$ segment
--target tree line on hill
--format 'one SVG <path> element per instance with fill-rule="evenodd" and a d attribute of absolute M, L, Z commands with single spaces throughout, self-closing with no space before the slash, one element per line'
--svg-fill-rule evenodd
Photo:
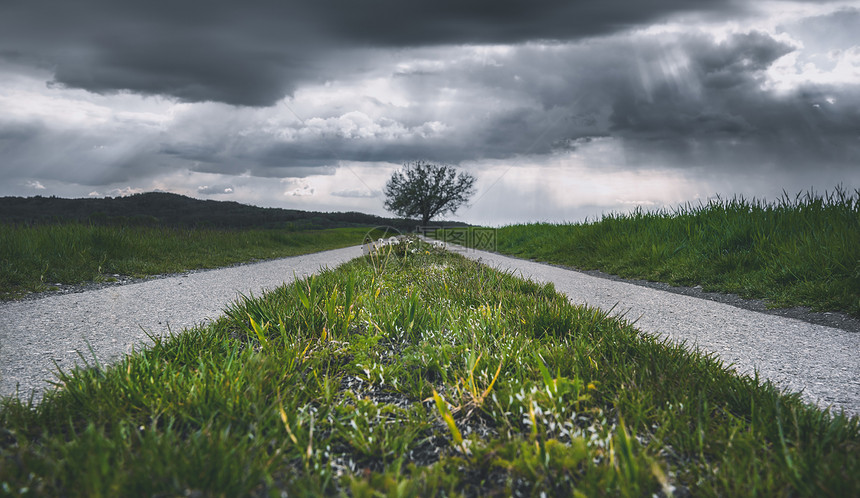
<path fill-rule="evenodd" d="M 160 192 L 152 192 L 120 197 L 71 199 L 54 197 L 0 197 L 0 224 L 30 225 L 75 222 L 104 225 L 164 226 L 182 228 L 246 229 L 253 228 L 300 230 L 368 226 L 389 226 L 401 231 L 412 231 L 419 225 L 421 221 L 398 218 L 387 218 L 356 212 L 320 212 L 250 206 L 231 201 L 200 200 L 176 194 Z M 440 222 L 433 225 L 446 226 L 467 226 L 459 222 Z"/>

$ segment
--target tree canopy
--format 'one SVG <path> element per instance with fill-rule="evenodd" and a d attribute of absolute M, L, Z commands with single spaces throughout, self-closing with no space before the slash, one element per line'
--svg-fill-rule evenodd
<path fill-rule="evenodd" d="M 401 170 L 394 173 L 385 186 L 385 208 L 399 216 L 409 218 L 420 218 L 423 226 L 427 225 L 432 218 L 447 213 L 454 213 L 460 207 L 465 204 L 474 193 L 475 177 L 467 172 L 459 172 L 452 166 L 417 161 L 406 165 Z"/>

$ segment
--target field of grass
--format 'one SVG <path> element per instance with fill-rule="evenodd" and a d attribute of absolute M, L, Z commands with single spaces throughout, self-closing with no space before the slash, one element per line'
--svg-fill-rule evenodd
<path fill-rule="evenodd" d="M 860 487 L 860 419 L 820 411 L 751 377 L 739 377 L 713 359 L 640 334 L 631 326 L 594 309 L 573 306 L 550 285 L 541 285 L 490 269 L 453 254 L 435 252 L 413 241 L 233 305 L 218 322 L 164 339 L 110 367 L 96 365 L 62 374 L 55 389 L 38 405 L 9 398 L 0 401 L 0 494 L 67 496 L 261 496 L 341 494 L 356 496 L 647 496 L 656 493 L 703 496 L 859 496 Z"/>
<path fill-rule="evenodd" d="M 838 189 L 833 193 L 786 196 L 773 203 L 739 198 L 711 201 L 705 205 L 680 207 L 672 211 L 644 212 L 606 215 L 600 221 L 572 224 L 530 224 L 501 227 L 496 234 L 497 250 L 501 253 L 588 270 L 597 269 L 626 278 L 644 279 L 685 286 L 701 285 L 705 290 L 735 293 L 747 298 L 763 298 L 775 307 L 807 306 L 817 311 L 840 311 L 860 317 L 860 189 L 853 192 Z"/>
<path fill-rule="evenodd" d="M 361 244 L 368 228 L 347 228 L 295 231 L 268 229 L 236 230 L 192 229 L 136 226 L 101 226 L 77 223 L 25 226 L 0 225 L 0 299 L 14 298 L 25 293 L 50 290 L 57 283 L 64 285 L 111 279 L 114 274 L 138 277 L 177 272 L 194 269 L 222 267 L 236 263 L 284 257 Z"/>

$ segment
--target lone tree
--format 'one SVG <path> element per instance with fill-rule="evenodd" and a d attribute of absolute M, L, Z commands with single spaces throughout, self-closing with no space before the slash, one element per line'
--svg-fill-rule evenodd
<path fill-rule="evenodd" d="M 454 167 L 417 161 L 406 165 L 399 171 L 394 173 L 385 186 L 384 193 L 386 197 L 385 208 L 401 217 L 410 218 L 420 217 L 422 226 L 426 226 L 433 217 L 447 213 L 453 213 L 474 194 L 475 177 L 465 172 L 458 173 Z"/>

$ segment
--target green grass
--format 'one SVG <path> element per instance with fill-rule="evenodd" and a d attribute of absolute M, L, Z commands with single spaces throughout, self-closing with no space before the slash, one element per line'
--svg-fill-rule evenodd
<path fill-rule="evenodd" d="M 233 304 L 219 321 L 156 342 L 112 366 L 95 365 L 59 375 L 58 384 L 39 404 L 8 398 L 0 402 L 0 494 L 44 496 L 276 496 L 334 495 L 369 496 L 605 496 L 643 496 L 670 491 L 697 496 L 857 496 L 860 492 L 860 420 L 805 406 L 796 394 L 781 394 L 770 384 L 734 374 L 716 360 L 640 334 L 633 327 L 598 310 L 572 306 L 551 287 L 501 273 L 452 254 L 434 252 L 413 242 Z"/>
<path fill-rule="evenodd" d="M 702 285 L 703 290 L 735 293 L 747 298 L 765 299 L 773 307 L 807 306 L 816 311 L 841 311 L 860 317 L 860 190 L 849 192 L 838 188 L 834 193 L 787 196 L 773 203 L 736 197 L 730 200 L 715 200 L 699 206 L 685 205 L 671 211 L 644 212 L 640 208 L 630 214 L 610 214 L 596 222 L 569 224 L 530 224 L 501 227 L 496 234 L 497 250 L 502 253 L 589 270 L 597 269 L 626 278 L 644 279 L 684 286 Z"/>
<path fill-rule="evenodd" d="M 360 244 L 368 228 L 358 228 L 294 231 L 268 229 L 234 230 L 190 229 L 130 226 L 99 226 L 75 223 L 27 227 L 23 226 L 0 225 L 0 298 L 9 299 L 26 293 L 50 290 L 58 283 L 63 285 L 112 279 L 114 274 L 139 277 L 204 268 L 214 268 L 242 262 L 291 256 Z"/>

